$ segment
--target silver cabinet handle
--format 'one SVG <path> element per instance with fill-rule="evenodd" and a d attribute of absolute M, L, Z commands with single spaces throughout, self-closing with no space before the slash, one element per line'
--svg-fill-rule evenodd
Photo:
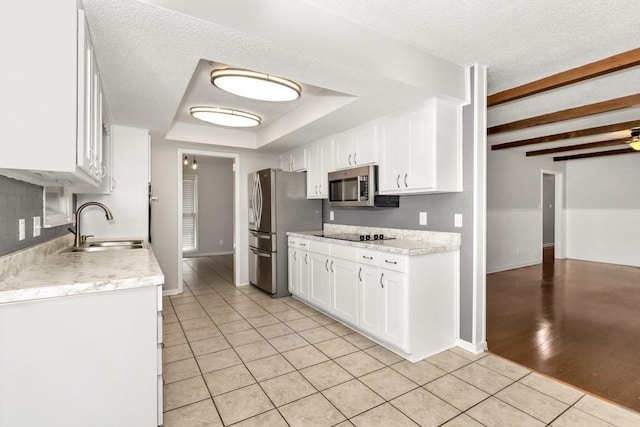
<path fill-rule="evenodd" d="M 332 259 L 330 266 L 331 273 L 332 272 L 334 272 L 334 267 L 333 269 L 334 262 Z"/>
<path fill-rule="evenodd" d="M 399 184 L 400 174 L 398 174 L 397 177 L 396 181 L 397 185 L 397 188 L 400 188 L 400 182 Z"/>
<path fill-rule="evenodd" d="M 297 252 L 294 252 L 293 257 L 295 262 L 296 260 L 297 262 Z"/>
<path fill-rule="evenodd" d="M 362 278 L 361 273 L 362 273 L 362 269 L 361 267 L 359 268 L 358 277 L 359 281 L 362 282 Z"/>
<path fill-rule="evenodd" d="M 406 173 L 405 172 L 404 181 L 405 187 L 408 187 L 407 180 L 407 178 L 408 174 Z"/>
<path fill-rule="evenodd" d="M 315 194 L 318 194 L 318 185 L 315 185 L 314 189 L 315 187 Z"/>
<path fill-rule="evenodd" d="M 327 259 L 326 258 L 325 267 L 326 271 L 329 271 L 328 266 L 328 264 L 329 260 Z"/>
<path fill-rule="evenodd" d="M 305 247 L 306 247 L 306 243 L 301 243 L 298 245 Z"/>
<path fill-rule="evenodd" d="M 322 192 L 322 186 L 320 183 L 319 188 L 319 194 L 323 193 Z"/>
<path fill-rule="evenodd" d="M 357 160 L 356 159 L 357 153 L 354 153 L 353 158 L 354 164 L 357 164 Z"/>
<path fill-rule="evenodd" d="M 308 254 L 305 254 L 305 264 L 309 265 L 308 264 Z"/>
<path fill-rule="evenodd" d="M 352 155 L 350 154 L 349 153 L 348 160 L 349 165 L 352 165 L 352 163 L 351 159 Z"/>
<path fill-rule="evenodd" d="M 397 261 L 390 261 L 385 259 L 385 262 L 391 264 L 395 264 L 393 265 L 397 264 Z"/>
<path fill-rule="evenodd" d="M 371 260 L 374 258 L 372 257 L 368 257 L 363 255 L 362 258 L 366 259 Z"/>
<path fill-rule="evenodd" d="M 383 279 L 384 273 L 381 273 L 380 282 L 381 287 L 384 288 Z"/>

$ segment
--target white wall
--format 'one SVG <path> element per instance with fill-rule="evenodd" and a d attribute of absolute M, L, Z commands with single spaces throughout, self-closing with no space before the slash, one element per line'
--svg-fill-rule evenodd
<path fill-rule="evenodd" d="M 565 173 L 565 164 L 545 157 L 528 157 L 522 152 L 508 150 L 494 151 L 489 150 L 487 161 L 487 269 L 488 273 L 536 264 L 542 262 L 542 227 L 541 194 L 541 171 L 545 169 Z"/>
<path fill-rule="evenodd" d="M 567 254 L 568 258 L 635 266 L 640 266 L 640 190 L 640 155 L 630 154 L 579 160 L 567 162 L 567 209 L 566 213 L 567 229 Z"/>
<path fill-rule="evenodd" d="M 105 238 L 148 238 L 148 166 L 149 162 L 148 141 L 149 130 L 115 125 L 111 128 L 111 135 L 113 155 L 113 177 L 116 183 L 113 193 L 108 195 L 77 195 L 77 206 L 89 201 L 96 201 L 105 204 L 111 211 L 114 217 L 113 221 L 107 221 L 103 210 L 96 207 L 89 207 L 84 210 L 82 216 L 82 234 Z"/>
<path fill-rule="evenodd" d="M 196 175 L 198 183 L 198 223 L 197 238 L 198 250 L 187 255 L 202 255 L 233 252 L 233 222 L 234 182 L 233 159 L 216 157 L 197 156 L 198 170 L 191 169 L 191 163 L 183 168 L 184 175 Z M 190 161 L 194 157 L 188 156 Z"/>
<path fill-rule="evenodd" d="M 175 292 L 178 288 L 178 214 L 177 210 L 178 194 L 178 162 L 182 160 L 178 156 L 178 148 L 202 151 L 238 153 L 239 160 L 236 166 L 239 179 L 239 202 L 238 211 L 240 222 L 237 229 L 236 264 L 236 285 L 248 283 L 248 229 L 246 221 L 248 217 L 247 208 L 247 177 L 250 172 L 269 167 L 279 167 L 279 158 L 275 155 L 259 153 L 246 150 L 176 141 L 165 140 L 160 136 L 152 135 L 151 166 L 152 170 L 153 194 L 159 199 L 153 203 L 152 235 L 153 239 L 152 246 L 165 276 L 164 291 Z"/>

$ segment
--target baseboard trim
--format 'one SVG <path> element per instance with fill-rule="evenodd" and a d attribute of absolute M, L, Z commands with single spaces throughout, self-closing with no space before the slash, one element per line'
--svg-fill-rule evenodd
<path fill-rule="evenodd" d="M 461 339 L 456 339 L 456 345 L 461 348 L 465 350 L 475 354 L 479 354 L 488 350 L 486 340 L 478 344 L 473 344 L 469 342 L 465 341 Z"/>
<path fill-rule="evenodd" d="M 538 260 L 530 262 L 505 266 L 489 269 L 487 270 L 487 274 L 489 274 L 510 270 L 532 266 L 542 263 L 542 259 L 538 259 Z"/>
<path fill-rule="evenodd" d="M 171 289 L 167 290 L 163 290 L 163 296 L 171 296 L 180 294 L 180 292 L 178 292 L 178 289 Z"/>

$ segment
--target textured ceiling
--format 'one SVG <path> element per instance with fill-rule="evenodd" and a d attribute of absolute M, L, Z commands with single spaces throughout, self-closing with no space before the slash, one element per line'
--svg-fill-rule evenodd
<path fill-rule="evenodd" d="M 460 67 L 476 63 L 488 66 L 488 92 L 493 93 L 632 49 L 640 46 L 640 34 L 636 22 L 640 12 L 639 0 L 468 0 L 462 1 L 432 0 L 219 0 L 213 2 L 201 0 L 83 0 L 109 105 L 116 123 L 147 128 L 167 134 L 174 139 L 266 149 L 277 152 L 356 125 L 433 95 L 436 87 L 461 100 L 465 97 L 445 85 L 459 77 Z M 202 71 L 197 67 L 210 61 L 280 75 L 328 92 L 353 96 L 316 97 L 317 105 L 303 99 L 300 108 L 265 111 L 268 121 L 250 133 L 197 124 L 184 113 L 192 101 L 206 97 L 211 87 L 194 83 Z M 640 71 L 635 68 L 491 108 L 488 117 L 489 126 L 639 92 Z M 549 134 L 557 130 L 590 127 L 590 123 L 616 123 L 621 115 L 638 117 L 635 109 L 490 137 L 490 143 Z M 431 71 L 439 67 L 450 71 L 436 76 Z"/>

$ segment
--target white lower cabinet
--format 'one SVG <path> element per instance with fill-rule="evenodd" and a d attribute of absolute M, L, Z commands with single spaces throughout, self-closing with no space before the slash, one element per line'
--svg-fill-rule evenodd
<path fill-rule="evenodd" d="M 130 427 L 162 425 L 162 379 L 160 346 L 162 338 L 160 329 L 161 287 L 151 286 L 139 288 L 117 290 L 4 304 L 0 304 L 0 426 L 132 426 Z"/>
<path fill-rule="evenodd" d="M 358 325 L 358 276 L 359 266 L 355 262 L 339 258 L 332 258 L 330 265 L 332 298 L 331 311 L 337 317 L 353 325 Z"/>
<path fill-rule="evenodd" d="M 294 296 L 355 329 L 382 345 L 413 362 L 455 346 L 457 336 L 459 251 L 410 256 L 369 249 L 360 249 L 338 243 L 327 243 L 311 240 L 307 241 L 309 251 L 299 249 L 300 239 L 289 236 L 290 290 Z M 302 291 L 302 283 L 308 283 L 308 293 Z M 308 265 L 303 262 L 303 256 L 309 260 Z"/>

